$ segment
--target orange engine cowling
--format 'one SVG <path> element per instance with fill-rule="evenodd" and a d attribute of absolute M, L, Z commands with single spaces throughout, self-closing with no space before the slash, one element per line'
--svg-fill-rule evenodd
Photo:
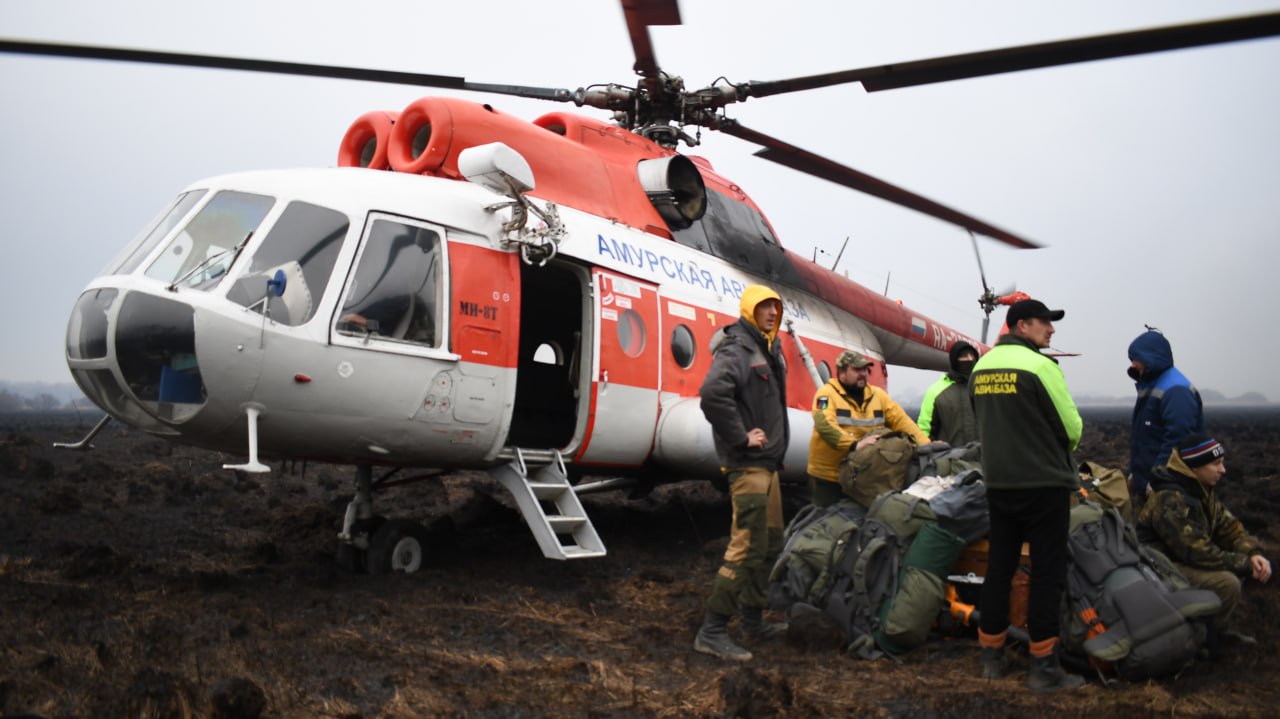
<path fill-rule="evenodd" d="M 353 122 L 346 132 L 341 142 L 338 157 L 338 165 L 342 167 L 362 167 L 381 170 L 389 169 L 388 150 L 393 127 L 401 113 L 389 111 L 372 111 L 362 115 Z"/>
<path fill-rule="evenodd" d="M 417 174 L 435 174 L 440 170 L 449 154 L 454 135 L 454 119 L 448 103 L 441 98 L 425 97 L 411 103 L 400 114 L 400 118 L 393 129 L 388 150 L 388 159 L 394 171 Z"/>

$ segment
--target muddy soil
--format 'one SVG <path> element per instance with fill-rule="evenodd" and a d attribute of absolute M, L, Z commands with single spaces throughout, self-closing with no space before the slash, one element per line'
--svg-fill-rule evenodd
<path fill-rule="evenodd" d="M 96 418 L 26 413 L 0 417 L 0 714 L 32 713 L 47 717 L 854 717 L 1146 717 L 1255 717 L 1280 713 L 1280 583 L 1248 585 L 1235 622 L 1258 636 L 1257 646 L 1232 647 L 1220 662 L 1200 662 L 1181 676 L 1108 689 L 1095 681 L 1080 691 L 1042 698 L 1025 690 L 1025 660 L 1001 682 L 977 681 L 977 647 L 972 637 L 936 638 L 901 660 L 862 661 L 843 655 L 832 640 L 761 647 L 752 662 L 731 666 L 690 651 L 713 574 L 727 542 L 728 500 L 701 481 L 663 486 L 643 499 L 593 495 L 585 501 L 610 552 L 605 559 L 562 563 L 544 559 L 501 487 L 482 473 L 459 473 L 389 490 L 374 499 L 382 514 L 418 520 L 432 527 L 428 566 L 412 575 L 371 576 L 346 572 L 335 563 L 336 534 L 353 482 L 352 468 L 323 465 L 275 467 L 270 475 L 237 475 L 220 465 L 243 459 L 175 445 L 111 425 L 88 454 L 54 450 L 51 442 L 78 440 Z M 1280 555 L 1280 491 L 1273 459 L 1280 450 L 1280 410 L 1210 412 L 1210 424 L 1231 453 L 1222 495 L 1275 559 Z M 1086 434 L 1078 457 L 1121 468 L 1127 457 L 1128 427 L 1125 411 L 1086 411 Z"/>

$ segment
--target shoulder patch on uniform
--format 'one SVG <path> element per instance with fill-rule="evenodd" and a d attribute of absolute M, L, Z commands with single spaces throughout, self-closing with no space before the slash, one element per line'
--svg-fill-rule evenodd
<path fill-rule="evenodd" d="M 824 410 L 828 407 L 829 403 L 829 397 L 824 396 L 817 398 L 817 408 L 820 410 Z"/>

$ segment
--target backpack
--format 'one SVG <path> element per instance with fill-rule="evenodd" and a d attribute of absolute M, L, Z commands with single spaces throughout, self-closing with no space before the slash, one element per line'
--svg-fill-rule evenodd
<path fill-rule="evenodd" d="M 933 442 L 916 448 L 908 475 L 908 485 L 923 477 L 948 477 L 973 469 L 981 469 L 981 442 L 976 441 L 957 447 L 952 447 L 940 442 Z"/>
<path fill-rule="evenodd" d="M 868 509 L 880 494 L 900 490 L 907 486 L 915 448 L 915 441 L 903 432 L 892 431 L 883 433 L 877 442 L 855 450 L 845 457 L 839 469 L 838 480 L 845 495 Z"/>
<path fill-rule="evenodd" d="M 782 549 L 769 576 L 768 601 L 771 609 L 787 610 L 796 602 L 815 603 L 825 594 L 830 582 L 833 552 L 840 540 L 856 530 L 868 510 L 846 498 L 828 507 L 806 506 L 793 518 L 784 531 Z"/>
<path fill-rule="evenodd" d="M 1189 588 L 1185 578 L 1168 576 L 1173 567 L 1142 546 L 1117 509 L 1086 501 L 1071 509 L 1067 587 L 1062 620 L 1064 647 L 1068 654 L 1088 659 L 1097 670 L 1112 668 L 1123 679 L 1140 679 L 1176 673 L 1192 663 L 1205 639 L 1205 620 L 1220 609 L 1220 599 L 1211 591 Z"/>
<path fill-rule="evenodd" d="M 911 542 L 925 525 L 934 521 L 936 517 L 925 500 L 900 492 L 890 492 L 877 497 L 857 530 L 838 542 L 834 551 L 831 585 L 819 607 L 847 632 L 849 651 L 865 658 L 877 658 L 883 654 L 877 647 L 875 634 L 884 623 L 885 604 L 898 594 L 901 577 L 902 558 Z M 936 607 L 927 620 L 926 631 L 938 614 Z"/>
<path fill-rule="evenodd" d="M 991 528 L 985 488 L 980 470 L 971 468 L 955 476 L 955 481 L 952 486 L 929 499 L 930 505 L 937 515 L 939 525 L 964 539 L 966 544 L 986 536 Z"/>
<path fill-rule="evenodd" d="M 946 600 L 946 576 L 966 546 L 965 540 L 933 521 L 922 526 L 902 557 L 897 590 L 881 607 L 879 625 L 873 635 L 877 646 L 892 655 L 901 654 L 924 644 Z"/>

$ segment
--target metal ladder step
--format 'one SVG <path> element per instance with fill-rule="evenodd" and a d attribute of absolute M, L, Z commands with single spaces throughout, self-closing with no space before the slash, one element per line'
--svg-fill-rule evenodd
<path fill-rule="evenodd" d="M 487 471 L 510 492 L 545 556 L 552 559 L 579 559 L 605 556 L 606 550 L 572 486 L 569 482 L 563 459 L 557 450 L 538 450 L 538 459 L 545 457 L 550 461 L 538 467 L 531 478 L 525 452 L 513 447 L 502 450 L 505 457 L 509 449 L 513 459 L 508 463 Z"/>

